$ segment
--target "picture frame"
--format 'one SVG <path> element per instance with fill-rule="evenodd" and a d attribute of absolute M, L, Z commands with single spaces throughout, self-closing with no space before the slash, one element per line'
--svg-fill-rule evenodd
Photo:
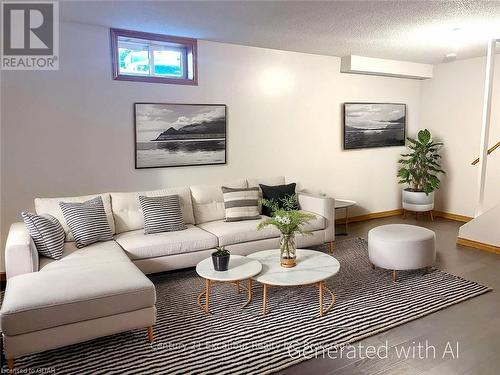
<path fill-rule="evenodd" d="M 407 116 L 407 105 L 403 103 L 377 103 L 355 102 L 347 102 L 343 104 L 343 150 L 384 147 L 397 147 L 405 145 Z"/>
<path fill-rule="evenodd" d="M 215 165 L 227 164 L 226 142 L 227 118 L 227 106 L 222 104 L 146 103 L 138 102 L 134 104 L 134 134 L 135 169 Z"/>

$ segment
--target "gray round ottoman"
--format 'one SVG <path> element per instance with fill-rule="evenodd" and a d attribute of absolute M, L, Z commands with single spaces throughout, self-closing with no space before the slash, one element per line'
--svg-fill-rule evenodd
<path fill-rule="evenodd" d="M 393 271 L 393 281 L 396 281 L 398 270 L 412 270 L 429 267 L 434 263 L 436 255 L 435 246 L 435 233 L 428 229 L 416 226 L 404 224 L 391 224 L 381 226 L 371 229 L 368 233 L 368 244 L 369 258 L 372 265 Z"/>

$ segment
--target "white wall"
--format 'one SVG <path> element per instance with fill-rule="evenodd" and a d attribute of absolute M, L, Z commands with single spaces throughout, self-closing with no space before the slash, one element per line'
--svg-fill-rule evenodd
<path fill-rule="evenodd" d="M 421 125 L 432 131 L 434 135 L 446 142 L 443 151 L 443 165 L 448 174 L 443 178 L 442 187 L 436 194 L 437 209 L 473 217 L 477 201 L 477 183 L 478 165 L 472 167 L 471 163 L 479 154 L 482 111 L 486 64 L 486 57 L 453 62 L 434 66 L 434 79 L 423 82 L 422 86 L 421 115 Z M 500 150 L 496 150 L 488 159 L 485 196 L 485 209 L 490 208 L 500 203 Z M 497 53 L 493 89 L 490 137 L 490 147 L 500 140 L 500 56 Z"/>
<path fill-rule="evenodd" d="M 348 101 L 400 102 L 408 104 L 408 126 L 411 133 L 420 126 L 420 81 L 395 78 L 339 74 L 340 58 L 199 41 L 199 87 L 112 81 L 108 29 L 100 27 L 63 23 L 61 27 L 61 49 L 60 70 L 52 72 L 3 72 L 2 83 L 2 236 L 4 241 L 10 223 L 19 220 L 20 210 L 33 210 L 33 197 L 68 196 L 115 190 L 127 191 L 180 185 L 215 182 L 224 179 L 273 175 L 287 175 L 302 186 L 337 197 L 343 197 L 359 201 L 353 215 L 395 209 L 400 206 L 400 195 L 395 176 L 397 168 L 396 162 L 404 147 L 342 151 L 341 103 Z M 139 170 L 134 170 L 134 143 L 133 102 L 225 103 L 228 107 L 227 165 Z"/>

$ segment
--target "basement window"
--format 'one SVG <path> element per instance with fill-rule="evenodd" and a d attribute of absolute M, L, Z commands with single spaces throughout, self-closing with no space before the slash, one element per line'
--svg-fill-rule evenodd
<path fill-rule="evenodd" d="M 118 29 L 111 29 L 111 40 L 113 75 L 113 79 L 118 80 L 135 81 L 159 83 L 197 85 L 197 40 L 193 39 Z"/>

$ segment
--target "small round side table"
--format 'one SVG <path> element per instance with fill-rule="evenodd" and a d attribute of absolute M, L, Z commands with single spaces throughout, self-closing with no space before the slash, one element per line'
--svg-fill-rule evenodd
<path fill-rule="evenodd" d="M 348 233 L 348 211 L 349 207 L 356 205 L 356 201 L 339 199 L 335 199 L 335 210 L 344 209 L 345 209 L 345 221 L 344 219 L 345 232 L 343 233 L 336 233 L 336 235 L 347 235 Z"/>
<path fill-rule="evenodd" d="M 199 293 L 197 300 L 198 305 L 205 313 L 209 313 L 209 305 L 211 288 L 214 283 L 230 283 L 235 285 L 238 295 L 241 287 L 247 290 L 247 299 L 242 308 L 246 307 L 251 302 L 252 296 L 252 277 L 260 273 L 262 269 L 262 265 L 259 261 L 238 255 L 230 255 L 229 267 L 227 271 L 215 271 L 211 257 L 199 262 L 196 267 L 196 271 L 199 276 L 205 279 L 205 290 Z M 247 285 L 239 284 L 242 280 L 247 280 Z M 202 306 L 201 299 L 205 296 L 204 304 Z"/>

